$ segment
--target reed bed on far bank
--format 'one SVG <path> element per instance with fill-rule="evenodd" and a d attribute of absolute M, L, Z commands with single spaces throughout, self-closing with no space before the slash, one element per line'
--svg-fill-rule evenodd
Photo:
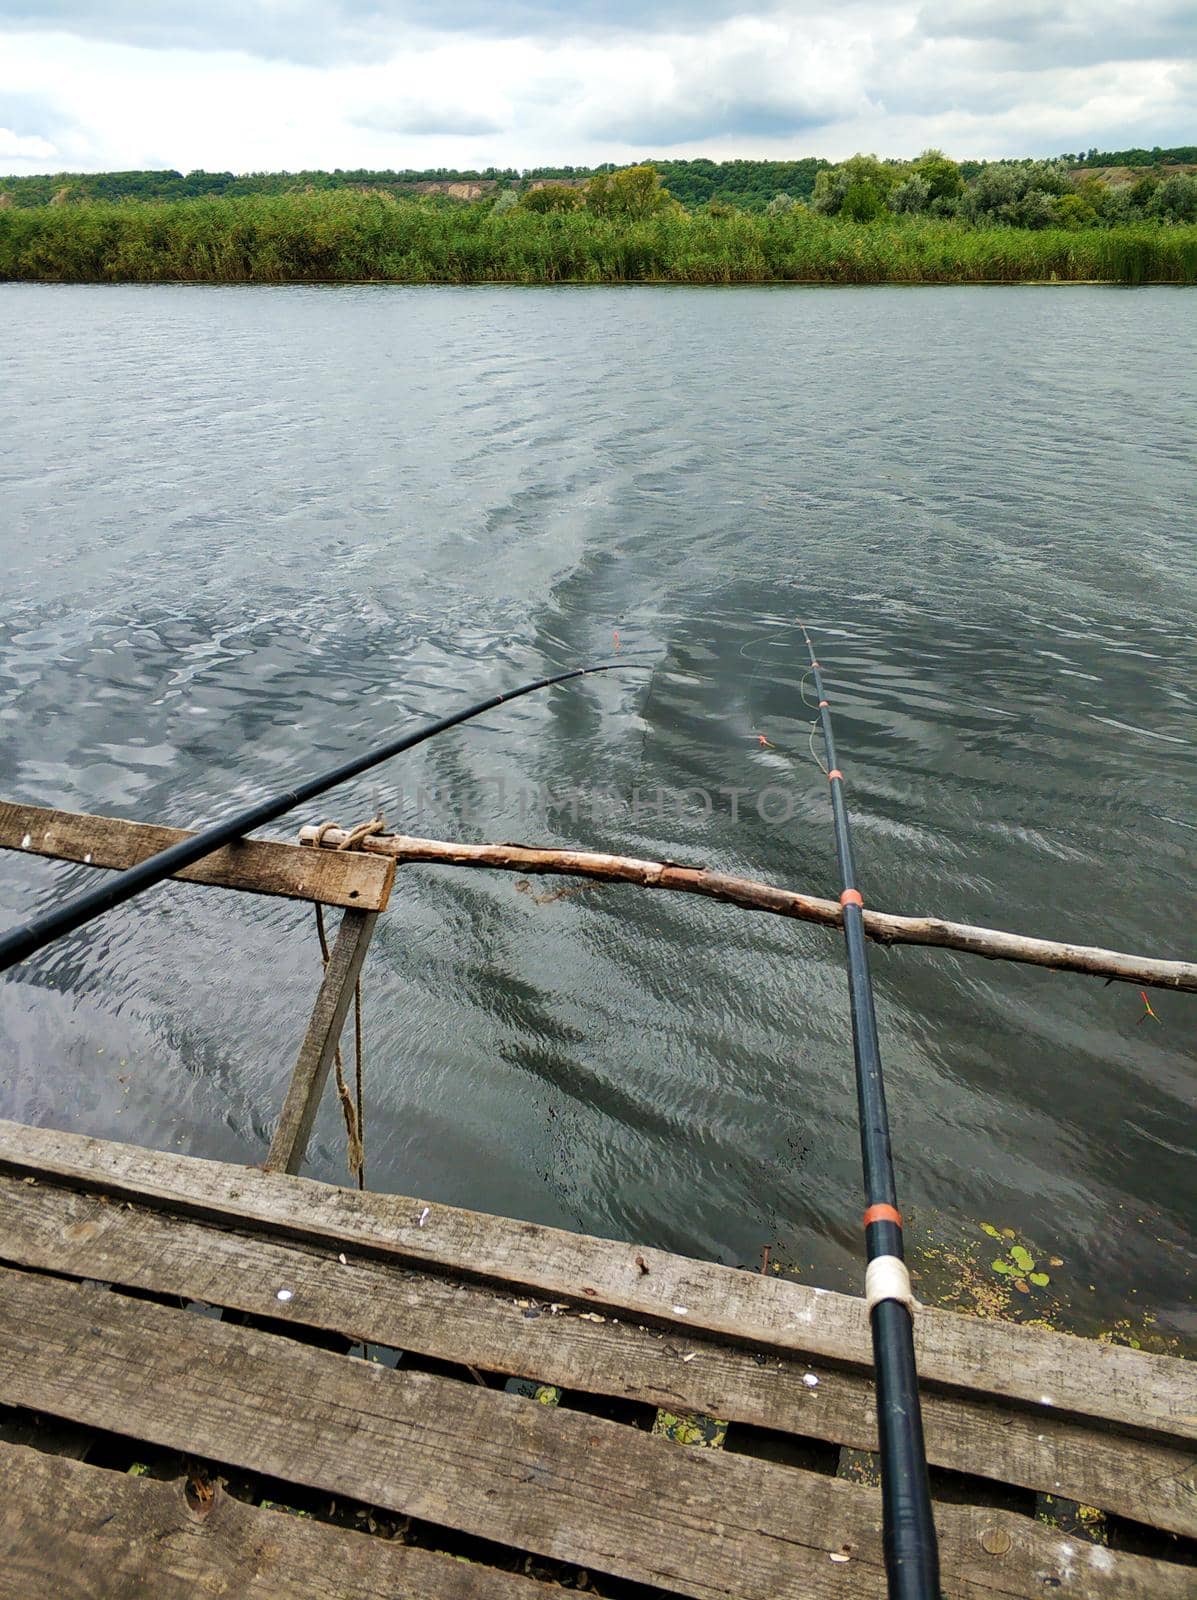
<path fill-rule="evenodd" d="M 90 203 L 0 210 L 0 279 L 34 281 L 260 283 L 381 281 L 442 284 L 666 283 L 699 285 L 792 282 L 855 284 L 1071 281 L 1197 284 L 1197 225 L 1138 224 L 1117 228 L 1027 230 L 921 218 L 854 223 L 801 211 L 776 215 L 668 211 L 642 220 L 603 217 L 587 211 L 541 215 L 519 208 L 498 213 L 488 204 L 430 204 L 343 191 L 155 202 Z"/>

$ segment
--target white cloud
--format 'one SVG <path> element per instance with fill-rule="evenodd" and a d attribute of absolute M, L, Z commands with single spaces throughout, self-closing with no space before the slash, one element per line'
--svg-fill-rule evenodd
<path fill-rule="evenodd" d="M 860 147 L 901 156 L 936 142 L 960 155 L 1038 154 L 1096 144 L 1192 142 L 1197 102 L 1193 11 L 1162 0 L 1144 0 L 1132 16 L 1107 2 L 961 0 L 933 5 L 799 0 L 777 3 L 567 5 L 561 0 L 523 0 L 515 5 L 458 0 L 435 14 L 461 26 L 431 31 L 432 0 L 344 0 L 321 9 L 311 0 L 219 0 L 211 6 L 65 3 L 37 9 L 0 0 L 0 124 L 11 130 L 0 148 L 0 165 L 14 171 L 168 165 L 239 171 L 304 167 L 523 166 L 677 154 L 841 157 Z M 320 50 L 320 17 L 326 18 L 328 48 Z"/>
<path fill-rule="evenodd" d="M 56 147 L 48 140 L 38 136 L 23 136 L 11 129 L 0 126 L 0 160 L 20 162 L 25 164 L 50 161 L 56 156 Z"/>

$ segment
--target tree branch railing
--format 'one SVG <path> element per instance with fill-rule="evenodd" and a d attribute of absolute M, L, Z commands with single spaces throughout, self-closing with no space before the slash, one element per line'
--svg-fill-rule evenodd
<path fill-rule="evenodd" d="M 399 835 L 366 837 L 355 847 L 369 854 L 390 857 L 398 864 L 415 863 L 506 871 L 530 875 L 566 876 L 695 894 L 744 909 L 777 915 L 832 928 L 841 928 L 841 910 L 838 902 L 785 889 L 756 880 L 668 861 L 651 861 L 605 853 L 498 843 L 472 844 Z M 1006 960 L 1150 987 L 1197 992 L 1197 963 L 1140 956 L 1087 945 L 1056 941 L 930 917 L 903 916 L 865 909 L 864 924 L 867 937 L 882 945 L 909 944 L 944 948 L 996 960 Z M 318 842 L 333 850 L 347 837 L 345 830 L 330 828 Z M 302 844 L 316 845 L 320 829 L 305 826 L 299 834 Z"/>

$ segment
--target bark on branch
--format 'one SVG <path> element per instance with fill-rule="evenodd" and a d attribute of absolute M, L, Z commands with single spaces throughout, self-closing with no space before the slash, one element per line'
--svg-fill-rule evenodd
<path fill-rule="evenodd" d="M 665 861 L 651 861 L 595 852 L 494 843 L 470 844 L 394 835 L 364 838 L 357 847 L 368 853 L 392 857 L 398 862 L 461 866 L 515 872 L 579 877 L 696 894 L 743 908 L 838 928 L 842 918 L 838 903 L 741 877 Z M 920 944 L 962 951 L 990 959 L 1015 961 L 1153 987 L 1197 992 L 1197 963 L 1149 958 L 1090 946 L 1052 941 L 929 917 L 906 917 L 865 909 L 864 923 L 867 936 L 881 944 Z M 335 849 L 346 837 L 345 830 L 331 829 L 324 833 L 322 846 Z M 302 844 L 316 844 L 318 829 L 306 826 L 299 834 Z"/>

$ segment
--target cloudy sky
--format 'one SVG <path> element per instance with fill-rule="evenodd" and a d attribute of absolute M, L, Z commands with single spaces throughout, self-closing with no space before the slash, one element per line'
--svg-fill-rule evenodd
<path fill-rule="evenodd" d="M 1056 153 L 1065 150 L 1197 143 L 1197 4 L 1192 0 L 913 0 L 606 0 L 95 0 L 0 0 L 0 173 L 157 167 L 217 170 L 575 164 L 663 155 L 842 157 L 858 149 L 908 156 L 933 143 L 961 157 Z"/>

